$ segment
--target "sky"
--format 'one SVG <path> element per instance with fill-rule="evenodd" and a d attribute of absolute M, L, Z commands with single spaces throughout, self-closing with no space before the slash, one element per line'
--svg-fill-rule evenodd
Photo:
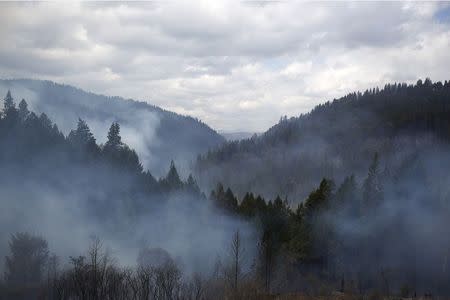
<path fill-rule="evenodd" d="M 442 2 L 339 2 L 195 0 L 191 1 L 116 2 L 40 2 L 0 3 L 0 78 L 23 78 L 44 79 L 72 85 L 97 93 L 141 100 L 175 112 L 199 118 L 215 129 L 228 132 L 239 131 L 260 132 L 269 128 L 283 116 L 297 116 L 310 110 L 317 104 L 340 97 L 350 92 L 384 85 L 389 82 L 413 82 L 428 77 L 434 81 L 450 79 L 450 5 Z"/>

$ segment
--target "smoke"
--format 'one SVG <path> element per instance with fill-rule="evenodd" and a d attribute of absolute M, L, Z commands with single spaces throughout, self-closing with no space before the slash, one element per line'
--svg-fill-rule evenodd
<path fill-rule="evenodd" d="M 238 219 L 218 213 L 205 198 L 196 198 L 181 194 L 173 194 L 167 199 L 160 198 L 140 199 L 148 202 L 145 212 L 135 215 L 130 210 L 130 203 L 126 201 L 118 202 L 114 199 L 109 199 L 101 181 L 110 181 L 110 185 L 122 185 L 112 175 L 92 183 L 86 181 L 95 181 L 94 176 L 85 175 L 95 170 L 83 170 L 76 167 L 65 167 L 65 171 L 51 169 L 46 171 L 53 175 L 39 174 L 42 170 L 30 171 L 30 175 L 23 175 L 14 170 L 14 166 L 4 166 L 0 180 L 1 199 L 0 222 L 0 257 L 7 255 L 9 235 L 16 232 L 27 232 L 44 237 L 48 241 L 50 250 L 67 262 L 68 256 L 76 256 L 84 254 L 93 236 L 99 237 L 112 255 L 117 258 L 120 264 L 126 266 L 135 266 L 139 250 L 146 247 L 153 248 L 163 248 L 181 265 L 186 272 L 210 272 L 218 257 L 226 257 L 233 234 L 238 229 L 248 244 L 247 249 L 251 249 L 255 235 L 250 225 Z M 102 216 L 93 211 L 92 199 L 108 202 Z M 0 270 L 4 267 L 1 263 Z"/>
<path fill-rule="evenodd" d="M 341 199 L 344 203 L 337 203 L 335 207 L 327 211 L 322 217 L 322 221 L 330 225 L 335 235 L 337 243 L 334 247 L 332 259 L 337 275 L 344 278 L 361 282 L 363 288 L 374 288 L 386 292 L 397 291 L 407 286 L 418 293 L 425 293 L 431 291 L 442 293 L 449 293 L 446 283 L 450 277 L 450 265 L 448 260 L 450 253 L 450 175 L 448 171 L 450 167 L 449 146 L 430 135 L 409 137 L 403 136 L 392 140 L 392 144 L 397 150 L 393 156 L 381 156 L 380 175 L 383 193 L 378 203 L 366 203 L 362 193 L 364 176 L 359 178 L 359 191 L 356 199 Z M 346 209 L 351 209 L 357 207 L 363 208 L 359 216 L 345 213 Z"/>
<path fill-rule="evenodd" d="M 8 254 L 8 241 L 11 233 L 26 232 L 41 236 L 48 241 L 50 250 L 67 262 L 68 257 L 84 254 L 93 236 L 99 237 L 107 249 L 124 266 L 135 266 L 138 253 L 144 247 L 163 248 L 188 272 L 210 272 L 218 256 L 225 257 L 235 231 L 239 230 L 251 246 L 256 235 L 249 224 L 231 216 L 222 215 L 203 197 L 196 198 L 183 193 L 176 193 L 169 196 L 155 195 L 131 195 L 127 192 L 134 189 L 136 178 L 112 171 L 96 164 L 90 165 L 81 164 L 65 153 L 60 153 L 50 147 L 50 153 L 35 153 L 33 149 L 26 149 L 30 162 L 5 161 L 0 172 L 0 258 Z M 46 113 L 65 134 L 76 127 L 78 117 L 84 118 L 99 143 L 104 143 L 111 123 L 116 120 L 120 123 L 122 140 L 137 152 L 145 168 L 154 165 L 164 165 L 159 174 L 166 174 L 168 165 L 154 149 L 162 145 L 157 133 L 161 119 L 158 113 L 150 111 L 141 105 L 121 100 L 111 100 L 113 113 L 108 111 L 110 106 L 100 107 L 100 103 L 90 103 L 85 99 L 80 99 L 80 106 L 70 110 L 74 103 L 64 103 L 64 95 L 58 95 L 58 104 L 50 93 L 44 100 L 45 93 L 12 82 L 10 86 L 0 85 L 0 94 L 5 95 L 9 88 L 17 104 L 24 97 L 31 111 Z M 9 143 L 5 139 L 2 151 L 8 152 Z M 0 262 L 0 271 L 5 266 Z"/>
<path fill-rule="evenodd" d="M 115 104 L 121 109 L 117 109 L 113 112 L 109 112 L 106 107 L 102 107 L 100 103 L 96 103 L 87 99 L 82 99 L 75 105 L 70 102 L 64 103 L 64 94 L 57 96 L 62 98 L 59 103 L 54 99 L 47 98 L 43 99 L 40 93 L 26 87 L 26 85 L 12 81 L 8 86 L 5 84 L 0 84 L 0 95 L 6 95 L 7 90 L 11 90 L 17 104 L 21 99 L 25 99 L 29 105 L 29 109 L 39 114 L 44 113 L 48 115 L 50 119 L 56 123 L 61 131 L 66 135 L 75 128 L 79 117 L 84 119 L 90 127 L 93 133 L 96 137 L 98 143 L 105 143 L 109 127 L 114 122 L 120 122 L 121 128 L 122 140 L 137 152 L 143 165 L 147 168 L 157 164 L 160 159 L 153 154 L 152 148 L 158 146 L 160 142 L 156 133 L 160 124 L 158 114 L 145 109 L 139 110 L 126 102 Z"/>

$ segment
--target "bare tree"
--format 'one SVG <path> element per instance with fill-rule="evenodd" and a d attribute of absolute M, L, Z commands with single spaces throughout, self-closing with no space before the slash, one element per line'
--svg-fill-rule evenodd
<path fill-rule="evenodd" d="M 234 235 L 232 240 L 231 247 L 231 253 L 232 265 L 231 272 L 232 282 L 232 286 L 235 291 L 237 291 L 238 287 L 239 280 L 242 274 L 242 267 L 244 251 L 239 230 L 237 230 Z"/>

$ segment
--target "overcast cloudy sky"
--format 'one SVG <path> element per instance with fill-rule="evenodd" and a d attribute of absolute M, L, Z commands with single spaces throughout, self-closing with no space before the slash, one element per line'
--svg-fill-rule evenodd
<path fill-rule="evenodd" d="M 315 105 L 353 91 L 396 81 L 414 82 L 419 78 L 429 77 L 433 80 L 450 79 L 450 9 L 447 3 L 399 2 L 318 2 L 309 3 L 293 1 L 196 1 L 182 1 L 135 3 L 0 3 L 0 77 L 47 79 L 69 84 L 94 92 L 143 100 L 173 111 L 198 117 L 216 129 L 230 131 L 263 131 L 279 120 L 281 115 L 293 116 L 309 110 Z"/>

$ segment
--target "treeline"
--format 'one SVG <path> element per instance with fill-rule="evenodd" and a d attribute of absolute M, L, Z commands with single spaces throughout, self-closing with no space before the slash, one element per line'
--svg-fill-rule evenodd
<path fill-rule="evenodd" d="M 448 143 L 450 139 L 450 82 L 435 82 L 428 79 L 424 81 L 420 80 L 415 84 L 396 83 L 360 92 L 355 92 L 317 106 L 311 112 L 292 118 L 281 117 L 280 122 L 262 134 L 245 140 L 229 142 L 198 157 L 195 167 L 196 175 L 202 186 L 214 187 L 218 181 L 233 188 L 241 197 L 247 190 L 253 190 L 273 199 L 277 194 L 291 198 L 304 198 L 322 177 L 342 178 L 349 174 L 362 175 L 366 168 L 364 162 L 370 160 L 374 152 L 382 154 L 385 160 L 393 159 L 398 152 L 407 148 L 416 149 L 423 147 L 417 142 L 426 137 L 434 137 L 437 143 Z"/>

